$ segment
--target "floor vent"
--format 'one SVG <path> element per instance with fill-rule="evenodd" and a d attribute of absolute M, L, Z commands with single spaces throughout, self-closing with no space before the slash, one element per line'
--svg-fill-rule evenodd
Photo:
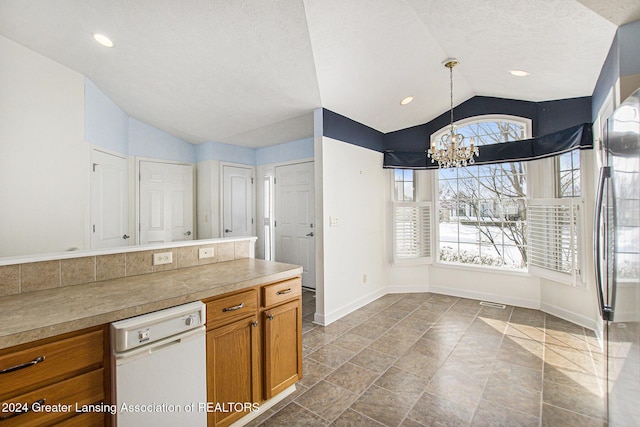
<path fill-rule="evenodd" d="M 494 302 L 481 301 L 479 304 L 483 306 L 500 309 L 506 309 L 506 307 L 504 304 L 492 303 Z"/>

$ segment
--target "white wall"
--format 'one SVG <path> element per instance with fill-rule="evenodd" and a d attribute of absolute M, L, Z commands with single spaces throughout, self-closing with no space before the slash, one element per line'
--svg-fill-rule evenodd
<path fill-rule="evenodd" d="M 196 169 L 196 180 L 197 184 L 196 193 L 196 203 L 198 239 L 205 239 L 221 237 L 219 223 L 220 225 L 220 162 L 217 160 L 207 160 L 198 163 Z"/>
<path fill-rule="evenodd" d="M 0 36 L 0 145 L 0 199 L 2 206 L 0 210 L 0 257 L 32 253 L 65 251 L 74 248 L 87 248 L 89 235 L 83 224 L 87 223 L 89 201 L 89 145 L 84 142 L 84 76 Z"/>
<path fill-rule="evenodd" d="M 386 256 L 385 232 L 389 224 L 386 212 L 386 203 L 384 190 L 386 183 L 386 174 L 382 167 L 382 153 L 377 152 L 322 136 L 319 148 L 316 143 L 316 169 L 322 168 L 315 176 L 323 180 L 316 184 L 316 197 L 321 205 L 316 211 L 316 222 L 322 226 L 320 251 L 323 263 L 316 268 L 320 271 L 318 287 L 322 287 L 322 307 L 318 307 L 315 319 L 318 323 L 327 324 L 384 294 L 387 284 L 385 273 L 387 260 Z M 337 226 L 330 226 L 329 217 L 337 218 Z M 321 153 L 321 162 L 318 162 L 318 147 Z M 368 278 L 364 284 L 363 275 Z"/>
<path fill-rule="evenodd" d="M 593 286 L 573 287 L 534 276 L 524 272 L 512 272 L 442 264 L 424 265 L 393 264 L 391 223 L 392 181 L 391 171 L 382 169 L 382 154 L 374 151 L 325 137 L 316 137 L 316 213 L 323 221 L 318 220 L 318 281 L 316 323 L 328 324 L 385 293 L 426 291 L 538 309 L 593 329 L 597 327 L 594 321 L 596 309 Z M 548 185 L 548 177 L 554 173 L 553 160 L 529 163 L 529 186 L 533 197 L 553 197 L 554 189 Z M 591 246 L 589 212 L 582 237 L 585 253 L 585 270 L 591 268 L 588 260 Z M 428 172 L 420 175 L 418 184 L 422 186 L 422 200 L 431 200 L 433 187 Z M 583 187 L 589 187 L 592 179 L 587 171 Z M 593 188 L 585 188 L 585 198 L 592 199 Z M 329 223 L 330 216 L 338 218 L 338 225 L 332 227 Z M 583 154 L 585 164 L 591 164 L 591 153 Z M 367 274 L 367 283 L 363 285 L 363 274 Z"/>

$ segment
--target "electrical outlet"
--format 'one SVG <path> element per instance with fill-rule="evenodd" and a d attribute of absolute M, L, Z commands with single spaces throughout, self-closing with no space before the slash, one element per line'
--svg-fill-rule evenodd
<path fill-rule="evenodd" d="M 329 226 L 331 227 L 335 227 L 339 226 L 339 220 L 338 218 L 334 216 L 330 216 L 329 219 Z"/>
<path fill-rule="evenodd" d="M 162 253 L 154 253 L 153 256 L 153 265 L 157 265 L 170 264 L 172 263 L 172 252 L 166 252 Z"/>
<path fill-rule="evenodd" d="M 200 248 L 199 251 L 199 258 L 201 259 L 206 258 L 210 258 L 214 257 L 214 248 L 212 247 L 209 247 L 205 248 Z"/>

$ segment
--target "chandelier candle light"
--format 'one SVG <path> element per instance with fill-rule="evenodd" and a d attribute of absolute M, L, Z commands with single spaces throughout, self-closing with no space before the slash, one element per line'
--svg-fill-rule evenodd
<path fill-rule="evenodd" d="M 470 140 L 470 146 L 466 147 L 463 143 L 465 138 L 462 134 L 455 133 L 453 114 L 453 67 L 458 64 L 457 59 L 450 58 L 445 61 L 444 66 L 450 69 L 450 127 L 449 132 L 444 134 L 437 145 L 436 141 L 432 141 L 430 147 L 427 152 L 427 156 L 431 158 L 432 163 L 438 162 L 439 168 L 449 168 L 465 166 L 475 163 L 474 156 L 478 156 L 479 152 L 478 148 L 474 146 L 474 141 L 473 136 Z"/>

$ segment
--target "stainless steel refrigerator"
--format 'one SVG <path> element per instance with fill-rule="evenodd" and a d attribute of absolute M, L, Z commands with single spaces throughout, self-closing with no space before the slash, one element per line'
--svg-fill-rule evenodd
<path fill-rule="evenodd" d="M 607 411 L 609 426 L 640 426 L 640 88 L 616 108 L 607 120 L 603 130 L 603 140 L 600 148 L 601 166 L 596 201 L 594 229 L 596 279 L 601 314 L 603 321 L 604 368 L 608 387 L 607 400 Z"/>

